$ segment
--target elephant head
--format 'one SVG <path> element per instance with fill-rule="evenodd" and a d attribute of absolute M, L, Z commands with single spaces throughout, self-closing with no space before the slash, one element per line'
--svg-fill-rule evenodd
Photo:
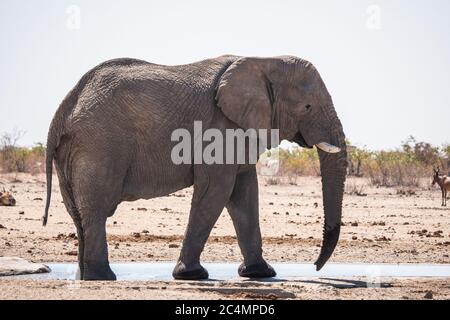
<path fill-rule="evenodd" d="M 280 140 L 284 139 L 298 143 L 302 147 L 311 148 L 316 145 L 319 154 L 322 182 L 324 213 L 324 226 L 323 241 L 320 255 L 315 264 L 319 271 L 331 256 L 338 241 L 340 230 L 345 177 L 346 175 L 347 157 L 344 131 L 335 111 L 332 100 L 318 72 L 312 64 L 299 58 L 288 56 L 272 58 L 240 58 L 229 66 L 220 79 L 217 90 L 216 100 L 224 115 L 244 129 L 279 129 Z"/>

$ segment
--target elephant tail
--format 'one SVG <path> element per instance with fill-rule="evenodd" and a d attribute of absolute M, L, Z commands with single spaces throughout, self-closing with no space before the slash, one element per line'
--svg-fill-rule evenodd
<path fill-rule="evenodd" d="M 69 97 L 67 97 L 60 106 L 53 119 L 49 130 L 47 139 L 46 156 L 45 166 L 46 168 L 46 173 L 47 195 L 46 200 L 45 211 L 42 220 L 43 226 L 47 225 L 48 215 L 50 205 L 52 188 L 53 160 L 55 157 L 57 148 L 59 144 L 64 133 L 64 129 L 63 129 L 65 121 L 64 112 L 61 112 L 67 108 L 63 108 L 63 106 L 67 101 Z"/>
<path fill-rule="evenodd" d="M 60 105 L 54 116 L 50 126 L 47 138 L 46 157 L 46 173 L 47 193 L 45 210 L 42 221 L 44 227 L 47 223 L 51 198 L 52 184 L 53 161 L 56 155 L 56 152 L 61 140 L 66 133 L 67 119 L 70 117 L 73 110 L 77 104 L 80 93 L 83 89 L 88 81 L 92 76 L 92 71 L 84 76 L 82 78 L 73 89 L 69 92 Z M 61 176 L 61 184 L 67 191 L 67 182 L 65 178 Z"/>
<path fill-rule="evenodd" d="M 56 155 L 57 148 L 66 132 L 66 123 L 78 101 L 79 94 L 85 86 L 86 80 L 84 76 L 70 92 L 69 92 L 60 105 L 54 116 L 50 126 L 47 138 L 46 157 L 46 173 L 47 193 L 45 211 L 42 220 L 43 226 L 46 226 L 50 204 L 52 187 L 52 181 L 53 161 Z M 65 180 L 61 176 L 60 179 Z"/>
<path fill-rule="evenodd" d="M 46 159 L 46 174 L 47 194 L 46 201 L 45 212 L 42 218 L 42 222 L 43 226 L 46 226 L 48 218 L 48 214 L 49 210 L 51 197 L 52 179 L 54 149 L 49 151 L 49 144 L 47 144 Z"/>

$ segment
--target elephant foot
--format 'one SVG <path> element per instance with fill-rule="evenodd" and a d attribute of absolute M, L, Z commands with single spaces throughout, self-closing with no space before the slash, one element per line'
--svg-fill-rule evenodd
<path fill-rule="evenodd" d="M 206 269 L 199 264 L 198 264 L 191 266 L 186 266 L 184 262 L 178 261 L 172 273 L 174 279 L 181 280 L 199 280 L 208 279 L 209 275 Z"/>
<path fill-rule="evenodd" d="M 238 270 L 238 274 L 242 277 L 255 278 L 264 278 L 277 276 L 275 271 L 267 262 L 263 261 L 258 263 L 249 265 L 241 264 Z"/>
<path fill-rule="evenodd" d="M 83 280 L 93 281 L 96 280 L 109 281 L 113 281 L 117 279 L 116 275 L 115 274 L 111 269 L 109 266 L 100 269 L 96 268 L 96 269 L 91 268 L 91 269 L 85 267 L 83 274 Z"/>

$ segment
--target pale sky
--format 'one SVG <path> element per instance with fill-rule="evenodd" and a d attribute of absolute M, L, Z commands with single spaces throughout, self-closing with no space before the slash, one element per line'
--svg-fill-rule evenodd
<path fill-rule="evenodd" d="M 161 64 L 184 64 L 224 54 L 255 56 L 295 55 L 311 61 L 320 72 L 332 96 L 347 136 L 353 143 L 375 149 L 395 148 L 410 135 L 437 145 L 450 141 L 450 4 L 449 0 L 417 1 L 398 0 L 286 1 L 246 1 L 242 0 L 204 1 L 124 1 L 0 0 L 0 132 L 12 131 L 14 127 L 27 131 L 20 143 L 27 146 L 39 141 L 45 142 L 49 124 L 61 100 L 86 71 L 105 60 L 121 57 L 133 57 Z M 76 16 L 78 8 L 80 12 L 79 29 Z"/>

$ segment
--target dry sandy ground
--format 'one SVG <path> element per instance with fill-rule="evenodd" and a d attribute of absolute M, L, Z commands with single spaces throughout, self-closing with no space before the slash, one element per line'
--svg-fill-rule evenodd
<path fill-rule="evenodd" d="M 440 207 L 440 191 L 433 189 L 416 190 L 414 195 L 398 195 L 396 189 L 367 187 L 367 180 L 351 178 L 347 183 L 349 192 L 354 185 L 364 185 L 365 196 L 345 194 L 341 239 L 331 260 L 335 262 L 419 263 L 450 263 L 450 207 Z M 86 283 L 58 281 L 15 280 L 4 278 L 0 280 L 0 298 L 69 298 L 298 298 L 340 298 L 344 299 L 379 298 L 423 298 L 430 289 L 434 298 L 450 299 L 450 279 L 385 279 L 381 285 L 367 286 L 363 279 L 328 280 L 324 279 L 305 279 L 301 281 L 281 282 L 228 281 L 224 282 L 142 282 Z M 0 175 L 0 188 L 12 189 L 17 201 L 16 207 L 0 207 L 0 256 L 16 256 L 38 262 L 63 261 L 76 261 L 77 243 L 74 226 L 61 201 L 56 176 L 54 180 L 51 214 L 47 228 L 42 227 L 40 219 L 45 203 L 45 175 Z M 321 186 L 319 178 L 299 178 L 296 185 L 265 185 L 262 178 L 260 184 L 260 216 L 266 260 L 274 262 L 297 262 L 312 261 L 318 256 L 322 232 L 323 214 L 321 202 Z M 186 189 L 166 197 L 122 203 L 107 225 L 111 261 L 173 261 L 177 259 L 188 216 L 192 189 Z M 214 228 L 202 256 L 202 261 L 242 261 L 230 218 L 225 210 Z"/>

